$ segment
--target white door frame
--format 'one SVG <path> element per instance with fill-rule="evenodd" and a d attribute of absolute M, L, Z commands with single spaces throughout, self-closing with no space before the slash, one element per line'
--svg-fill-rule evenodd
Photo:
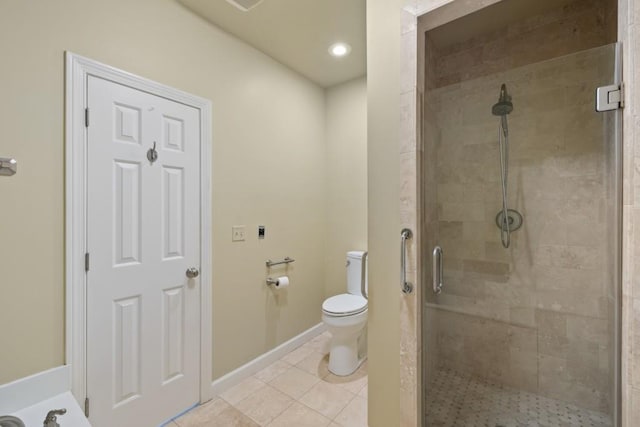
<path fill-rule="evenodd" d="M 212 311 L 211 190 L 211 138 L 211 101 L 80 56 L 67 51 L 65 55 L 66 60 L 65 119 L 65 161 L 65 255 L 66 307 L 65 311 L 66 353 L 65 363 L 71 367 L 71 391 L 80 404 L 84 404 L 87 389 L 86 378 L 86 319 L 86 288 L 85 259 L 87 236 L 86 197 L 87 185 L 87 157 L 86 148 L 88 133 L 85 124 L 85 109 L 87 105 L 87 82 L 89 76 L 95 76 L 196 108 L 200 113 L 200 204 L 201 208 L 200 217 L 200 311 L 200 402 L 211 400 L 212 358 Z"/>

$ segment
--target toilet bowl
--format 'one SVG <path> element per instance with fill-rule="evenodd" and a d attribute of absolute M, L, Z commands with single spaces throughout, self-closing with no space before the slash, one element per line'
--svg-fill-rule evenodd
<path fill-rule="evenodd" d="M 324 301 L 322 308 L 322 319 L 331 335 L 329 362 L 329 371 L 336 375 L 345 376 L 354 373 L 366 358 L 367 339 L 366 327 L 368 314 L 367 293 L 366 252 L 360 251 L 350 251 L 347 255 L 347 293 L 333 296 Z"/>

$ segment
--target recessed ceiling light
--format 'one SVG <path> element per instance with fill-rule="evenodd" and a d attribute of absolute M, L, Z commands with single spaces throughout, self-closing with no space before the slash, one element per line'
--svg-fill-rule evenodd
<path fill-rule="evenodd" d="M 335 57 L 343 57 L 348 55 L 351 51 L 351 46 L 346 43 L 340 42 L 334 44 L 330 46 L 328 50 L 331 55 Z"/>

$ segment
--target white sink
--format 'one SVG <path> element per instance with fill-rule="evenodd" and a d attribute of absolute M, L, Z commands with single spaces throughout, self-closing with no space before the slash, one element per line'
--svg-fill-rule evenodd
<path fill-rule="evenodd" d="M 87 419 L 75 399 L 69 391 L 55 396 L 49 399 L 44 400 L 36 404 L 20 410 L 11 414 L 23 420 L 25 425 L 29 427 L 42 426 L 47 413 L 51 410 L 65 408 L 67 411 L 65 415 L 58 416 L 57 422 L 62 427 L 91 427 Z M 23 427 L 19 423 L 17 426 Z M 3 423 L 0 426 L 5 427 Z"/>
<path fill-rule="evenodd" d="M 18 418 L 14 416 L 7 415 L 5 416 L 0 416 L 0 427 L 25 427 L 25 424 Z"/>

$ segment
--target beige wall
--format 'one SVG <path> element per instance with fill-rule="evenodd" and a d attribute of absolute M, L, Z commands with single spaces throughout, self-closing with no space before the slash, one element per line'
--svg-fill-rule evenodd
<path fill-rule="evenodd" d="M 325 285 L 326 297 L 346 292 L 346 273 L 345 268 L 346 252 L 352 250 L 367 250 L 367 97 L 366 78 L 360 78 L 326 89 L 326 133 L 327 167 L 326 183 L 327 187 L 327 215 Z"/>
<path fill-rule="evenodd" d="M 368 196 L 369 294 L 369 425 L 373 427 L 400 426 L 400 376 L 399 333 L 400 285 L 398 281 L 399 263 L 400 207 L 400 153 L 399 146 L 400 122 L 400 88 L 401 60 L 400 56 L 401 14 L 402 0 L 367 0 L 367 74 Z"/>
<path fill-rule="evenodd" d="M 73 0 L 45 1 L 0 2 L 0 49 L 3 55 L 0 77 L 2 137 L 0 141 L 0 155 L 16 157 L 19 162 L 19 173 L 13 177 L 0 177 L 1 208 L 0 213 L 0 290 L 3 307 L 0 311 L 0 338 L 4 351 L 0 352 L 0 384 L 64 363 L 64 126 L 64 54 L 65 49 L 209 99 L 213 101 L 213 263 L 214 377 L 219 376 L 319 322 L 324 290 L 326 207 L 325 192 L 324 91 L 269 58 L 201 20 L 171 0 L 153 0 L 94 2 Z M 264 284 L 266 258 L 294 257 L 296 261 L 289 270 L 293 286 L 277 297 Z M 231 243 L 231 225 L 247 225 L 247 240 L 242 243 Z M 267 225 L 267 238 L 258 242 L 256 225 Z"/>

